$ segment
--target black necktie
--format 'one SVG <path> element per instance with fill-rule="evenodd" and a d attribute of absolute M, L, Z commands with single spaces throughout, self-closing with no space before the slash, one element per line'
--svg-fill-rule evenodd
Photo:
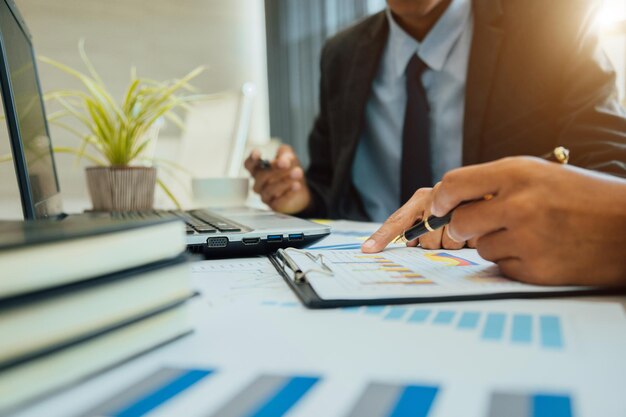
<path fill-rule="evenodd" d="M 407 99 L 403 133 L 401 173 L 401 205 L 411 198 L 416 190 L 423 187 L 429 187 L 433 186 L 430 155 L 430 136 L 429 107 L 425 90 L 421 80 L 422 75 L 427 66 L 418 56 L 414 55 L 407 65 L 406 74 L 406 83 Z"/>

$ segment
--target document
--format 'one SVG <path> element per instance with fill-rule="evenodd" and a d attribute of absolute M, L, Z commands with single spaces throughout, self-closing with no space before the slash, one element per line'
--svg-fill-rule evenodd
<path fill-rule="evenodd" d="M 508 279 L 502 276 L 497 266 L 493 263 L 482 259 L 474 249 L 448 250 L 427 250 L 402 246 L 396 246 L 377 254 L 364 254 L 359 249 L 343 250 L 323 250 L 307 251 L 288 250 L 287 253 L 306 275 L 306 281 L 322 300 L 354 300 L 464 296 L 477 296 L 485 294 L 515 293 L 566 292 L 581 291 L 584 287 L 553 287 L 530 285 Z M 328 273 L 324 268 L 333 272 Z"/>
<path fill-rule="evenodd" d="M 435 305 L 367 307 L 335 310 L 316 311 L 278 306 L 225 306 L 206 316 L 198 330 L 200 349 L 172 351 L 168 360 L 156 361 L 139 376 L 130 378 L 118 371 L 110 389 L 77 415 L 133 415 L 140 409 L 152 416 L 188 415 L 214 417 L 237 417 L 269 415 L 299 417 L 392 417 L 402 415 L 429 417 L 461 416 L 466 417 L 525 416 L 533 417 L 623 416 L 626 409 L 626 398 L 623 394 L 626 378 L 626 364 L 622 359 L 626 340 L 624 312 L 620 305 L 570 301 L 513 301 L 445 303 Z M 78 390 L 66 395 L 74 400 Z"/>

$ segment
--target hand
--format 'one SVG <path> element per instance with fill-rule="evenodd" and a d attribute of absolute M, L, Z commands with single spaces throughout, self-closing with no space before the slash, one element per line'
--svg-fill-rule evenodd
<path fill-rule="evenodd" d="M 547 285 L 605 285 L 626 284 L 626 180 L 569 166 L 564 166 L 529 157 L 512 157 L 489 163 L 462 168 L 448 172 L 433 192 L 432 213 L 441 217 L 463 201 L 476 200 L 487 194 L 493 194 L 493 199 L 474 202 L 455 209 L 449 226 L 450 235 L 457 240 L 477 238 L 477 250 L 482 257 L 497 263 L 505 275 L 529 283 Z"/>
<path fill-rule="evenodd" d="M 280 145 L 275 158 L 268 169 L 259 168 L 260 154 L 256 149 L 245 161 L 245 167 L 251 174 L 255 181 L 253 190 L 261 195 L 262 201 L 275 211 L 291 214 L 299 213 L 308 207 L 311 202 L 311 197 L 302 168 L 298 159 L 290 146 L 286 145 Z"/>
<path fill-rule="evenodd" d="M 432 188 L 423 188 L 416 191 L 409 201 L 389 217 L 385 223 L 362 245 L 362 251 L 366 253 L 373 253 L 382 251 L 386 246 L 405 230 L 411 227 L 418 221 L 429 216 L 432 196 Z M 437 249 L 443 247 L 449 249 L 458 249 L 463 248 L 465 244 L 465 240 L 454 241 L 447 232 L 447 226 L 426 234 L 417 239 L 407 243 L 407 246 L 417 246 L 419 241 L 420 246 L 426 249 Z"/>

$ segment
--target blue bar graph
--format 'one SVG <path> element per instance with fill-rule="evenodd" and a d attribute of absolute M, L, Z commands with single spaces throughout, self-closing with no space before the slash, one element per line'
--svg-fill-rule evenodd
<path fill-rule="evenodd" d="M 506 315 L 502 313 L 488 313 L 486 321 L 484 328 L 483 327 L 482 339 L 487 340 L 498 340 L 502 339 L 504 331 L 504 326 L 506 318 Z"/>
<path fill-rule="evenodd" d="M 561 395 L 541 394 L 537 394 L 532 396 L 532 417 L 572 417 L 572 410 L 571 401 L 569 396 Z"/>
<path fill-rule="evenodd" d="M 425 322 L 428 318 L 431 312 L 431 310 L 423 309 L 418 309 L 413 312 L 409 317 L 408 322 L 417 323 L 421 323 Z"/>
<path fill-rule="evenodd" d="M 517 314 L 513 316 L 513 324 L 511 336 L 511 341 L 515 343 L 531 343 L 532 339 L 532 317 L 529 315 L 521 314 Z"/>
<path fill-rule="evenodd" d="M 559 317 L 550 315 L 544 315 L 540 317 L 540 330 L 541 342 L 544 347 L 554 349 L 559 349 L 563 348 L 563 343 L 560 320 Z"/>
<path fill-rule="evenodd" d="M 293 377 L 266 402 L 260 406 L 257 410 L 250 414 L 249 417 L 277 417 L 282 416 L 296 403 L 318 382 L 319 378 L 313 377 Z"/>
<path fill-rule="evenodd" d="M 172 380 L 166 381 L 166 383 L 155 390 L 146 394 L 146 395 L 137 399 L 133 402 L 109 414 L 110 416 L 121 417 L 135 417 L 142 416 L 160 406 L 164 403 L 182 392 L 207 376 L 211 374 L 211 370 L 189 370 L 182 373 Z"/>
<path fill-rule="evenodd" d="M 447 308 L 424 308 L 400 305 L 385 306 L 381 305 L 359 307 L 344 307 L 339 310 L 355 316 L 368 316 L 373 319 L 411 324 L 430 325 L 440 327 L 452 326 L 465 334 L 472 330 L 477 332 L 478 337 L 485 342 L 504 342 L 520 346 L 530 346 L 534 344 L 546 350 L 563 350 L 566 346 L 561 317 L 553 314 L 535 314 L 524 312 L 506 313 L 502 312 L 466 311 Z M 262 304 L 277 307 L 289 304 L 299 305 L 295 303 L 278 303 L 267 301 Z"/>
<path fill-rule="evenodd" d="M 401 320 L 408 310 L 407 308 L 403 307 L 391 307 L 389 311 L 385 317 L 383 318 L 386 320 Z"/>
<path fill-rule="evenodd" d="M 456 313 L 454 311 L 448 310 L 442 310 L 437 313 L 434 318 L 433 321 L 434 324 L 450 324 L 453 320 Z"/>
<path fill-rule="evenodd" d="M 395 406 L 389 415 L 389 417 L 427 417 L 438 390 L 437 387 L 427 386 L 406 386 L 402 392 Z"/>
<path fill-rule="evenodd" d="M 457 326 L 460 329 L 474 329 L 477 327 L 480 317 L 480 312 L 464 312 L 461 316 Z"/>

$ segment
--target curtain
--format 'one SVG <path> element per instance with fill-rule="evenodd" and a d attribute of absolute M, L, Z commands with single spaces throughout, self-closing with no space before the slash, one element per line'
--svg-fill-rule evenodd
<path fill-rule="evenodd" d="M 319 62 L 321 50 L 325 40 L 344 28 L 369 15 L 381 10 L 385 7 L 385 0 L 265 0 L 267 48 L 269 95 L 271 136 L 280 138 L 284 143 L 292 145 L 305 166 L 308 164 L 307 139 L 319 107 L 318 99 L 319 91 Z"/>

